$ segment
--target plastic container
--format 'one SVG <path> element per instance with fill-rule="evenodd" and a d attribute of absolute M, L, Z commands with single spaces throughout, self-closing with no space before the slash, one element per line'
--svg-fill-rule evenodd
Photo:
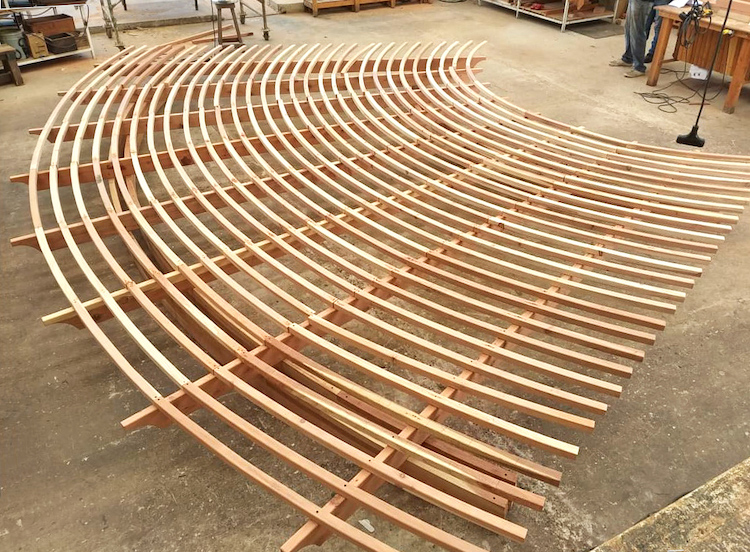
<path fill-rule="evenodd" d="M 27 57 L 26 50 L 27 50 L 26 39 L 22 31 L 16 27 L 0 27 L 0 42 L 7 44 L 14 48 L 16 51 L 16 59 L 23 59 Z"/>

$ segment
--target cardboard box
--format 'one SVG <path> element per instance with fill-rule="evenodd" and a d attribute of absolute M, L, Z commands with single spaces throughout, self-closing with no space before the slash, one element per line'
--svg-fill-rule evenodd
<path fill-rule="evenodd" d="M 90 46 L 85 32 L 79 31 L 76 37 L 76 41 L 77 49 L 81 50 L 89 48 Z"/>
<path fill-rule="evenodd" d="M 38 17 L 30 17 L 24 18 L 24 28 L 27 32 L 34 33 L 40 33 L 46 36 L 50 36 L 68 32 L 75 33 L 75 25 L 73 17 L 62 14 L 57 15 Z"/>
<path fill-rule="evenodd" d="M 31 55 L 34 58 L 41 58 L 49 55 L 49 53 L 44 36 L 40 33 L 27 33 L 25 34 Z"/>

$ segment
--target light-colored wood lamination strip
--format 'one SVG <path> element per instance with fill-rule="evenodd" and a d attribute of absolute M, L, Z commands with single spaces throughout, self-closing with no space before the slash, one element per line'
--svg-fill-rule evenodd
<path fill-rule="evenodd" d="M 747 181 L 747 164 L 750 160 L 750 155 L 731 155 L 700 152 L 697 156 L 694 151 L 660 147 L 626 141 L 599 134 L 579 126 L 575 127 L 523 109 L 494 94 L 480 83 L 485 94 L 476 98 L 482 100 L 495 109 L 501 106 L 503 112 L 525 121 L 530 128 L 550 133 L 571 144 L 578 144 L 610 154 L 617 154 L 635 157 L 636 166 L 648 167 L 651 162 L 667 163 L 679 166 L 696 166 L 698 170 L 710 168 L 726 169 L 746 175 L 740 180 Z M 482 46 L 483 42 L 472 47 L 472 42 L 462 45 L 454 44 L 450 47 L 456 56 L 468 51 L 466 55 L 470 60 Z"/>
<path fill-rule="evenodd" d="M 380 500 L 374 493 L 385 481 L 466 521 L 521 542 L 527 530 L 507 518 L 511 503 L 541 510 L 545 498 L 522 487 L 526 476 L 558 486 L 562 473 L 546 465 L 549 453 L 574 459 L 579 446 L 562 438 L 561 427 L 590 432 L 609 406 L 599 396 L 619 397 L 623 387 L 611 379 L 630 375 L 645 353 L 633 344 L 651 344 L 666 322 L 652 313 L 673 313 L 750 199 L 750 157 L 692 154 L 624 142 L 531 114 L 494 95 L 475 77 L 481 59 L 472 44 L 212 48 L 175 42 L 155 49 L 126 49 L 101 65 L 68 90 L 44 127 L 30 131 L 39 136 L 29 172 L 11 179 L 28 185 L 34 233 L 11 240 L 40 250 L 71 307 L 44 317 L 45 324 L 65 322 L 88 330 L 152 405 L 122 421 L 125 429 L 175 424 L 245 476 L 302 513 L 309 521 L 281 547 L 293 552 L 336 535 L 367 551 L 394 550 L 345 521 L 360 507 L 448 551 L 479 552 L 479 547 Z M 334 498 L 321 507 L 249 463 L 189 414 L 200 409 L 333 492 Z M 347 482 L 269 435 L 219 398 L 229 392 L 361 470 Z M 194 379 L 155 345 L 166 337 L 184 351 L 203 375 Z M 503 437 L 502 447 L 448 423 L 451 417 Z M 135 343 L 142 357 L 126 358 L 109 337 L 114 331 Z M 171 384 L 162 390 L 150 378 L 157 368 Z M 76 291 L 83 280 L 95 296 L 81 299 Z M 130 277 L 133 265 L 144 275 L 138 283 Z M 129 315 L 138 308 L 151 323 Z"/>

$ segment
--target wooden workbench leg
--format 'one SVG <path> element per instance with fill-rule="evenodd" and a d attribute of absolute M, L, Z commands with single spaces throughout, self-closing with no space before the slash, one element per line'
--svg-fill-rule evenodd
<path fill-rule="evenodd" d="M 731 81 L 723 110 L 727 113 L 733 113 L 739 97 L 742 88 L 746 81 L 746 77 L 750 66 L 750 39 L 744 39 L 733 71 Z"/>
<path fill-rule="evenodd" d="M 223 25 L 222 18 L 222 8 L 217 6 L 217 42 L 219 46 L 223 45 L 223 33 L 222 29 Z"/>
<path fill-rule="evenodd" d="M 232 18 L 238 44 L 243 44 L 242 33 L 240 29 L 234 6 L 232 6 L 231 9 Z"/>
<path fill-rule="evenodd" d="M 4 69 L 9 72 L 13 81 L 16 86 L 20 86 L 23 85 L 23 79 L 15 57 L 12 55 L 7 54 L 2 57 Z"/>
<path fill-rule="evenodd" d="M 663 17 L 662 24 L 652 62 L 650 66 L 648 74 L 647 85 L 655 87 L 658 82 L 660 73 L 664 58 L 675 23 L 674 19 Z"/>

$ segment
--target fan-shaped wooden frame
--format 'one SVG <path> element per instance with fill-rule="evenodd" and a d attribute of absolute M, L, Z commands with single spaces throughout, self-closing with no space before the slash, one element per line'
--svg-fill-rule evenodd
<path fill-rule="evenodd" d="M 575 431 L 591 431 L 637 360 L 695 281 L 750 197 L 750 158 L 668 150 L 620 141 L 523 111 L 491 93 L 476 77 L 477 47 L 470 44 L 210 48 L 174 44 L 125 50 L 94 69 L 66 93 L 39 135 L 29 174 L 12 178 L 28 184 L 35 233 L 12 241 L 40 249 L 71 306 L 44 318 L 86 328 L 153 405 L 122 422 L 126 428 L 174 423 L 251 480 L 304 514 L 310 520 L 282 548 L 290 552 L 337 535 L 370 552 L 393 549 L 345 521 L 360 507 L 450 551 L 477 552 L 481 549 L 380 499 L 374 492 L 385 482 L 493 532 L 521 542 L 527 530 L 505 517 L 511 503 L 540 510 L 545 499 L 517 484 L 518 475 L 558 485 L 562 474 L 550 465 L 551 457 L 576 458 Z M 255 466 L 189 413 L 199 409 L 332 491 L 336 496 L 321 507 Z M 362 470 L 348 482 L 256 426 L 237 404 L 251 403 Z"/>

